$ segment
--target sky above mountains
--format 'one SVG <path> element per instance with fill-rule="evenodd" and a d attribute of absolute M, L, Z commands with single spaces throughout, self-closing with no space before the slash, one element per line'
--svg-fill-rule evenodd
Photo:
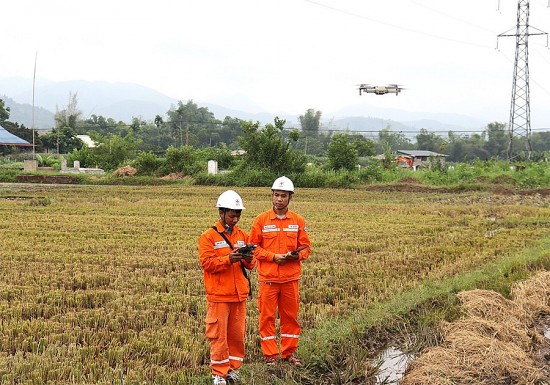
<path fill-rule="evenodd" d="M 405 110 L 464 114 L 490 121 L 509 121 L 515 46 L 515 38 L 499 38 L 497 51 L 497 35 L 506 32 L 515 33 L 517 0 L 471 0 L 455 2 L 431 0 L 400 0 L 382 1 L 350 0 L 281 0 L 274 2 L 251 0 L 202 0 L 139 2 L 123 0 L 48 1 L 18 0 L 3 5 L 3 26 L 7 34 L 3 42 L 6 60 L 0 61 L 0 77 L 33 77 L 36 57 L 36 77 L 53 81 L 79 80 L 135 83 L 150 87 L 178 100 L 214 103 L 251 112 L 263 111 L 302 114 L 310 107 L 328 114 L 346 106 L 365 104 Z M 550 51 L 546 47 L 546 36 L 532 36 L 529 40 L 531 88 L 531 117 L 533 129 L 550 127 Z M 541 30 L 549 29 L 550 9 L 546 0 L 531 0 L 530 25 Z M 398 96 L 366 94 L 359 96 L 358 83 L 380 84 L 397 83 L 407 88 Z"/>

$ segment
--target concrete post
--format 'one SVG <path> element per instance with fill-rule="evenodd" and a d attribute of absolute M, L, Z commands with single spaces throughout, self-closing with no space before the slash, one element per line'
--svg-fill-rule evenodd
<path fill-rule="evenodd" d="M 208 163 L 208 174 L 217 174 L 218 172 L 218 162 L 214 160 L 209 160 Z"/>
<path fill-rule="evenodd" d="M 38 162 L 37 160 L 29 159 L 28 160 L 24 160 L 24 171 L 29 171 L 34 172 L 32 171 L 37 171 L 38 167 Z"/>

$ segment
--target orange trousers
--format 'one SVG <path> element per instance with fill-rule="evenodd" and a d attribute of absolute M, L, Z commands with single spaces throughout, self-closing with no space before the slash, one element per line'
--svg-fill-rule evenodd
<path fill-rule="evenodd" d="M 278 310 L 280 321 L 280 354 L 282 358 L 286 358 L 296 351 L 300 335 L 301 327 L 298 321 L 299 299 L 299 289 L 298 280 L 283 283 L 263 282 L 260 285 L 258 300 L 259 316 L 259 328 L 262 350 L 265 357 L 279 357 L 279 352 L 276 328 L 276 316 Z"/>
<path fill-rule="evenodd" d="M 246 301 L 240 302 L 207 302 L 206 327 L 206 336 L 210 342 L 210 365 L 212 374 L 221 376 L 225 378 L 230 369 L 236 370 L 241 367 L 244 359 L 245 351 L 245 345 Z"/>

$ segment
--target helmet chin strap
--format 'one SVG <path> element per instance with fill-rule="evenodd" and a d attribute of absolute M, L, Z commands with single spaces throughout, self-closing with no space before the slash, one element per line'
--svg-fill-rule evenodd
<path fill-rule="evenodd" d="M 225 219 L 226 212 L 225 210 L 221 210 L 223 211 L 223 217 L 220 213 L 220 219 L 225 228 L 225 230 L 228 230 L 232 227 L 228 225 Z"/>

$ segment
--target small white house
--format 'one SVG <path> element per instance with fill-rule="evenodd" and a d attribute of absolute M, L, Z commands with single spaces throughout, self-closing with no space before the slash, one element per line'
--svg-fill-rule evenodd
<path fill-rule="evenodd" d="M 82 141 L 87 147 L 92 148 L 96 147 L 96 146 L 95 142 L 91 139 L 89 135 L 76 135 L 76 137 Z"/>

